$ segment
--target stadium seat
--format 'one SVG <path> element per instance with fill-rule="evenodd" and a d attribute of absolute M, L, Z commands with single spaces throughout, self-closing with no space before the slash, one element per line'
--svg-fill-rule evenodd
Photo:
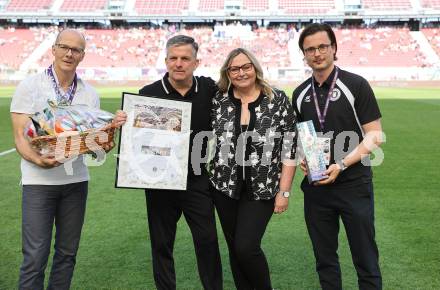
<path fill-rule="evenodd" d="M 308 15 L 325 14 L 331 10 L 335 9 L 335 0 L 314 0 L 310 1 L 302 0 L 279 0 L 279 8 L 285 12 L 285 14 L 292 15 Z"/>
<path fill-rule="evenodd" d="M 363 0 L 363 6 L 365 9 L 378 10 L 407 10 L 412 8 L 411 1 L 412 0 Z"/>
<path fill-rule="evenodd" d="M 7 5 L 5 9 L 5 11 L 32 11 L 47 10 L 51 7 L 53 0 L 37 0 L 39 1 L 31 0 L 11 0 Z"/>
<path fill-rule="evenodd" d="M 205 12 L 222 10 L 224 9 L 224 0 L 200 0 L 199 5 L 199 10 L 202 11 L 207 11 Z"/>
<path fill-rule="evenodd" d="M 188 10 L 189 0 L 168 0 L 170 1 L 156 0 L 147 1 L 145 0 L 137 0 L 135 4 L 135 9 L 138 15 L 181 15 L 183 11 Z"/>
<path fill-rule="evenodd" d="M 101 10 L 105 9 L 108 1 L 106 0 L 64 0 L 64 1 L 60 8 L 61 11 L 80 12 L 89 12 L 94 11 Z"/>

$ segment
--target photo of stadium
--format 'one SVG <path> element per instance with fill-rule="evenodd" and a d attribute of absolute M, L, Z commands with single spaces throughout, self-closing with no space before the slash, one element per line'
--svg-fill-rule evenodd
<path fill-rule="evenodd" d="M 384 160 L 372 168 L 374 179 L 374 212 L 375 236 L 379 252 L 379 261 L 384 290 L 440 289 L 440 171 L 437 164 L 440 160 L 440 71 L 440 0 L 105 0 L 0 0 L 0 290 L 17 289 L 22 260 L 22 195 L 20 155 L 15 148 L 10 109 L 12 98 L 19 83 L 30 75 L 43 72 L 54 62 L 53 48 L 59 32 L 64 29 L 75 29 L 85 36 L 84 58 L 76 70 L 77 75 L 95 88 L 99 96 L 101 109 L 112 113 L 121 108 L 122 92 L 138 93 L 142 87 L 162 79 L 166 72 L 167 40 L 177 35 L 191 36 L 199 45 L 197 57 L 200 62 L 193 75 L 209 77 L 216 81 L 221 77 L 220 68 L 231 50 L 241 47 L 252 52 L 259 61 L 265 79 L 292 99 L 293 91 L 313 73 L 298 42 L 304 28 L 313 23 L 327 23 L 333 28 L 337 41 L 337 58 L 335 66 L 362 76 L 371 85 L 382 115 L 381 120 L 385 139 L 381 147 Z M 114 188 L 118 144 L 99 166 L 89 166 L 90 177 L 84 224 L 70 290 L 120 290 L 156 289 L 144 190 Z M 290 194 L 288 211 L 272 216 L 261 244 L 269 265 L 272 288 L 278 290 L 305 290 L 320 289 L 313 248 L 305 221 L 303 192 L 300 185 L 304 175 L 298 166 Z M 182 216 L 178 222 L 173 254 L 177 289 L 203 289 L 199 275 L 191 230 Z M 338 252 L 342 275 L 343 289 L 360 289 L 343 222 L 340 221 Z M 216 223 L 223 273 L 223 289 L 236 289 L 229 261 L 228 248 L 217 214 Z M 169 156 L 169 148 L 147 146 L 141 150 L 146 154 Z M 47 285 L 52 264 L 55 233 L 54 227 L 50 253 L 45 272 Z M 180 131 L 181 112 L 169 111 L 178 122 L 166 130 Z M 150 116 L 139 116 L 137 127 L 147 127 Z M 163 117 L 156 127 L 169 125 L 170 120 Z M 162 107 L 151 107 L 163 114 Z M 74 49 L 67 47 L 67 52 L 74 53 Z M 317 54 L 322 49 L 313 47 Z"/>

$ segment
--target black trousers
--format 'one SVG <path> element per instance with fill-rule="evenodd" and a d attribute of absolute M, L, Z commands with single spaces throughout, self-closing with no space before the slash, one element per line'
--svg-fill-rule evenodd
<path fill-rule="evenodd" d="M 312 243 L 316 262 L 316 269 L 318 273 L 322 289 L 327 290 L 335 290 L 342 289 L 341 274 L 337 251 L 338 247 L 339 219 L 342 218 L 348 240 L 354 266 L 357 272 L 359 289 L 363 290 L 370 289 L 382 289 L 382 280 L 378 260 L 378 249 L 375 241 L 373 183 L 365 183 L 348 188 L 311 187 L 303 184 L 305 220 Z"/>
<path fill-rule="evenodd" d="M 261 241 L 274 209 L 274 200 L 260 200 L 256 201 L 248 199 L 247 195 L 243 191 L 238 201 L 212 188 L 214 201 L 228 247 L 229 253 L 230 265 L 236 288 L 239 290 L 262 289 L 272 289 L 268 264 L 261 246 Z"/>
<path fill-rule="evenodd" d="M 23 290 L 42 290 L 44 286 L 45 271 L 50 251 L 54 223 L 56 229 L 53 261 L 47 288 L 49 290 L 66 290 L 70 288 L 76 260 L 85 213 L 88 190 L 88 181 L 76 183 L 61 185 L 23 185 L 22 204 L 22 246 L 23 260 L 20 270 L 18 289 Z"/>
<path fill-rule="evenodd" d="M 176 281 L 173 254 L 173 250 L 176 232 L 177 223 L 183 213 L 192 234 L 195 250 L 199 275 L 204 289 L 208 289 L 219 290 L 223 288 L 222 270 L 216 228 L 213 202 L 209 188 L 208 176 L 203 175 L 192 178 L 188 185 L 188 189 L 184 191 L 166 190 L 147 190 L 146 195 L 147 213 L 152 252 L 153 272 L 156 286 L 158 290 L 167 290 L 176 289 Z"/>

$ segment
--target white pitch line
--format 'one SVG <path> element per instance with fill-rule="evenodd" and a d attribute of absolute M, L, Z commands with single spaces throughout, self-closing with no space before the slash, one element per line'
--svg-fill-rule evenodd
<path fill-rule="evenodd" d="M 6 155 L 10 153 L 14 152 L 17 150 L 14 148 L 11 149 L 6 151 L 0 152 L 0 156 Z"/>

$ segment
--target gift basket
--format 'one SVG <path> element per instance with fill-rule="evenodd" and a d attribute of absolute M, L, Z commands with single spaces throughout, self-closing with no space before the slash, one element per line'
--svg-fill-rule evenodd
<path fill-rule="evenodd" d="M 25 129 L 25 135 L 30 142 L 33 148 L 43 155 L 50 156 L 54 156 L 58 159 L 74 157 L 81 154 L 94 153 L 101 151 L 103 146 L 109 145 L 113 142 L 115 130 L 113 123 L 114 115 L 108 112 L 83 105 L 58 105 L 51 101 L 48 101 L 49 106 L 42 111 L 31 116 L 30 120 Z"/>

